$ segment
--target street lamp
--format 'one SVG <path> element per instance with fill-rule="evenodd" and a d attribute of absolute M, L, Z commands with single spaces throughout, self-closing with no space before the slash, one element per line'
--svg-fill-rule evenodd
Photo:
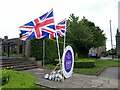
<path fill-rule="evenodd" d="M 113 60 L 113 46 L 112 35 L 111 23 L 111 19 L 110 21 L 110 29 L 111 41 L 111 46 L 112 58 Z"/>

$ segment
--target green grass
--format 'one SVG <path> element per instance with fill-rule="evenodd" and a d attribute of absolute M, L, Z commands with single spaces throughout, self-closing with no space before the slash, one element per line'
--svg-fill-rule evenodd
<path fill-rule="evenodd" d="M 45 67 L 49 69 L 52 69 L 52 71 L 55 67 L 55 65 L 50 64 L 46 64 Z M 56 69 L 57 70 L 61 69 L 60 68 L 59 65 Z"/>
<path fill-rule="evenodd" d="M 0 87 L 5 88 L 36 88 L 35 82 L 36 82 L 35 78 L 32 76 L 26 73 L 18 71 L 8 70 L 0 70 L 0 75 L 2 73 L 3 76 L 3 73 L 7 73 L 9 75 L 9 79 L 7 83 L 4 85 L 0 86 Z"/>
<path fill-rule="evenodd" d="M 95 75 L 102 69 L 108 67 L 118 66 L 118 62 L 120 66 L 120 62 L 111 60 L 103 60 L 89 59 L 78 59 L 81 60 L 95 60 L 95 63 L 96 67 L 92 68 L 74 68 L 73 71 L 74 73 L 87 74 Z M 44 66 L 46 66 L 46 67 L 50 69 L 54 69 L 56 67 L 53 65 L 49 64 Z"/>
<path fill-rule="evenodd" d="M 117 61 L 109 60 L 95 60 L 95 63 L 96 67 L 92 68 L 74 68 L 73 72 L 74 71 L 76 73 L 85 74 L 89 74 L 96 75 L 100 70 L 105 68 L 108 67 L 118 66 L 118 62 Z"/>

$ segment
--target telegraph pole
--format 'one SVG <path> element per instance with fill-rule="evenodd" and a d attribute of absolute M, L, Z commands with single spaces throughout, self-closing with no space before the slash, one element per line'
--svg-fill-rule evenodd
<path fill-rule="evenodd" d="M 113 56 L 113 46 L 112 35 L 111 23 L 111 19 L 110 21 L 110 29 L 111 41 L 111 47 L 112 55 L 112 59 L 114 59 Z"/>

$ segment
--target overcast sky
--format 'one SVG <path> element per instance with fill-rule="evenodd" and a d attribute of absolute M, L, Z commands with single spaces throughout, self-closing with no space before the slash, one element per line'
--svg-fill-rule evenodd
<path fill-rule="evenodd" d="M 74 16 L 79 16 L 80 19 L 84 16 L 89 20 L 95 23 L 95 25 L 100 27 L 104 32 L 106 35 L 107 39 L 106 43 L 107 49 L 109 49 L 111 48 L 111 44 L 110 39 L 111 41 L 110 34 L 110 26 L 109 22 L 110 20 L 113 22 L 111 22 L 113 37 L 113 45 L 116 45 L 115 38 L 116 30 L 118 26 L 118 1 L 120 0 L 0 0 L 0 37 L 3 38 L 4 38 L 5 35 L 8 35 L 9 38 L 18 38 L 20 33 L 18 27 L 26 23 L 35 19 L 48 11 L 49 11 L 52 7 L 54 11 L 55 21 L 56 25 L 57 23 L 65 18 L 69 19 L 70 14 L 74 13 L 76 15 Z"/>

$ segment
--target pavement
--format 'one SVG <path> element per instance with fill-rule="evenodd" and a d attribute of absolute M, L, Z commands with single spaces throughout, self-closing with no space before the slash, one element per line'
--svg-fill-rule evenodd
<path fill-rule="evenodd" d="M 112 56 L 108 56 L 106 57 L 101 57 L 100 60 L 112 60 Z M 115 58 L 114 56 L 113 60 L 118 60 L 116 61 L 120 60 L 120 58 Z"/>
<path fill-rule="evenodd" d="M 38 68 L 36 69 L 27 70 L 23 71 L 26 72 L 36 77 L 37 81 L 36 83 L 37 85 L 41 85 L 51 88 L 58 88 L 56 89 L 60 88 L 58 89 L 63 88 L 111 88 L 115 89 L 114 88 L 118 89 L 118 80 L 117 76 L 113 75 L 115 77 L 111 78 L 113 77 L 107 77 L 106 74 L 101 73 L 101 75 L 97 76 L 92 75 L 88 75 L 73 73 L 71 77 L 69 79 L 65 79 L 65 80 L 60 82 L 56 81 L 51 81 L 44 78 L 45 74 L 49 73 L 52 71 L 50 70 Z M 116 72 L 115 69 L 114 71 Z M 112 71 L 111 73 L 113 73 Z"/>
<path fill-rule="evenodd" d="M 120 67 L 110 67 L 105 69 L 104 69 L 99 76 L 108 78 L 117 79 L 118 79 L 119 72 L 117 71 L 120 70 Z M 119 77 L 119 79 L 120 79 L 120 78 Z"/>

